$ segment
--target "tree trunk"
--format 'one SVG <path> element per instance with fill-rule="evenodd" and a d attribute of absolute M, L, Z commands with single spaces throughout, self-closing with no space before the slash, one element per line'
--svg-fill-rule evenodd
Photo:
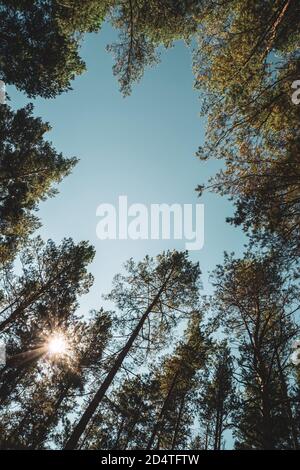
<path fill-rule="evenodd" d="M 178 434 L 181 421 L 182 417 L 183 409 L 184 409 L 186 393 L 184 393 L 181 400 L 180 405 L 180 406 L 176 423 L 176 425 L 173 437 L 172 442 L 171 450 L 174 450 L 178 439 Z"/>
<path fill-rule="evenodd" d="M 168 393 L 165 399 L 154 427 L 147 446 L 147 450 L 150 450 L 153 445 L 156 436 L 158 432 L 161 425 L 161 421 L 164 415 L 174 388 L 179 374 L 180 370 L 178 369 L 175 374 L 172 381 L 171 385 L 168 391 Z"/>
<path fill-rule="evenodd" d="M 218 440 L 218 450 L 221 450 L 222 438 L 223 429 L 224 411 L 224 402 L 222 398 L 221 402 L 221 406 L 219 419 L 219 423 Z"/>
<path fill-rule="evenodd" d="M 274 449 L 274 442 L 272 426 L 271 407 L 271 400 L 269 388 L 269 379 L 270 371 L 261 355 L 260 349 L 256 348 L 255 354 L 257 361 L 257 371 L 258 375 L 261 394 L 262 416 L 262 446 L 263 450 L 270 450 Z"/>
<path fill-rule="evenodd" d="M 262 396 L 263 421 L 263 430 L 262 428 L 263 434 L 263 450 L 273 450 L 274 448 L 274 442 L 272 428 L 272 423 L 270 405 L 270 399 L 269 394 L 263 387 Z"/>
<path fill-rule="evenodd" d="M 149 315 L 158 302 L 161 295 L 167 284 L 171 275 L 170 274 L 145 312 L 139 321 L 136 327 L 122 350 L 117 357 L 113 366 L 107 375 L 105 379 L 80 419 L 78 423 L 75 427 L 65 446 L 66 451 L 67 450 L 75 449 L 79 440 L 96 410 L 106 393 L 116 375 L 121 367 L 123 362 L 130 350 L 134 342 L 138 336 L 143 326 Z"/>
<path fill-rule="evenodd" d="M 41 432 L 36 436 L 34 436 L 34 439 L 32 443 L 31 448 L 36 449 L 41 448 L 42 443 L 43 444 L 47 437 L 51 429 L 56 422 L 58 415 L 58 411 L 62 403 L 66 397 L 69 389 L 68 389 L 61 393 L 60 395 L 57 399 L 53 411 L 46 421 L 45 421 L 42 432 Z"/>
<path fill-rule="evenodd" d="M 210 423 L 208 422 L 206 427 L 205 438 L 205 450 L 208 450 L 209 444 L 210 427 Z"/>
<path fill-rule="evenodd" d="M 120 439 L 124 429 L 125 419 L 125 417 L 123 417 L 117 434 L 116 439 L 113 446 L 113 450 L 117 450 L 118 448 Z"/>
<path fill-rule="evenodd" d="M 295 450 L 299 449 L 298 435 L 297 430 L 295 426 L 295 422 L 290 402 L 290 398 L 288 394 L 288 390 L 286 382 L 280 359 L 278 352 L 276 354 L 276 358 L 279 371 L 280 378 L 281 390 L 283 401 L 285 405 L 286 410 L 290 424 L 291 431 L 293 444 Z"/>
<path fill-rule="evenodd" d="M 221 401 L 220 394 L 221 396 L 220 386 L 219 384 L 218 389 L 217 408 L 216 422 L 215 425 L 214 444 L 214 450 L 219 450 L 219 438 L 220 420 L 220 415 Z"/>

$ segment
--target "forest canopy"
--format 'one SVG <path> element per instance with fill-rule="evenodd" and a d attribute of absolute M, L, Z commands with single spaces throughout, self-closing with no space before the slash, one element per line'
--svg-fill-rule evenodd
<path fill-rule="evenodd" d="M 81 296 L 86 295 L 94 282 L 89 268 L 96 252 L 90 242 L 65 238 L 59 243 L 41 238 L 37 233 L 40 223 L 37 213 L 40 203 L 57 193 L 60 182 L 71 173 L 78 160 L 73 156 L 64 156 L 47 140 L 50 125 L 34 115 L 32 103 L 16 111 L 10 104 L 0 104 L 0 338 L 6 344 L 6 364 L 0 364 L 0 449 L 158 449 L 179 450 L 262 449 L 295 450 L 300 448 L 299 256 L 300 212 L 300 105 L 291 100 L 295 82 L 300 79 L 299 40 L 300 3 L 296 0 L 230 0 L 223 2 L 212 0 L 36 0 L 32 1 L 0 0 L 0 78 L 7 85 L 13 85 L 27 97 L 52 99 L 71 89 L 73 80 L 86 69 L 80 49 L 86 34 L 99 31 L 106 21 L 117 31 L 118 39 L 107 47 L 114 57 L 113 71 L 124 96 L 129 95 L 148 67 L 159 64 L 162 48 L 170 48 L 180 40 L 193 50 L 194 84 L 200 95 L 202 115 L 207 119 L 205 142 L 198 150 L 199 168 L 213 158 L 220 161 L 220 171 L 208 181 L 200 181 L 196 190 L 200 197 L 206 190 L 231 199 L 235 212 L 228 222 L 243 229 L 249 240 L 242 256 L 227 253 L 211 275 L 212 295 L 206 298 L 201 291 L 202 274 L 198 262 L 193 262 L 188 253 L 170 249 L 152 257 L 147 255 L 141 260 L 130 259 L 115 277 L 106 299 L 112 307 L 109 311 L 100 304 L 81 315 L 78 308 Z"/>

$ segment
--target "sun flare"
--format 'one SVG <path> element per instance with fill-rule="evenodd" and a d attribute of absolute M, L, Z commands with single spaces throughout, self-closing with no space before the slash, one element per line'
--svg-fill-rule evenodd
<path fill-rule="evenodd" d="M 68 348 L 66 340 L 63 335 L 57 334 L 56 334 L 49 339 L 48 344 L 48 351 L 50 355 L 63 355 L 67 353 Z"/>

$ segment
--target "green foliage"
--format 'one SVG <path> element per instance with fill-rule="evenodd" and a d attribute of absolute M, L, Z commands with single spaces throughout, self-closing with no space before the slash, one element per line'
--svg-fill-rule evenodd
<path fill-rule="evenodd" d="M 87 391 L 94 376 L 102 371 L 103 352 L 110 336 L 111 318 L 106 311 L 93 312 L 91 319 L 88 324 L 75 318 L 62 329 L 73 351 L 68 361 L 53 361 L 46 355 L 42 356 L 39 360 L 25 366 L 21 369 L 13 370 L 3 369 L 0 374 L 0 393 L 2 393 L 2 403 L 7 381 L 12 385 L 12 379 L 15 379 L 14 389 L 6 396 L 4 409 L 1 414 L 1 434 L 2 446 L 7 447 L 10 442 L 15 446 L 34 449 L 41 448 L 47 448 L 50 442 L 59 440 L 60 434 L 56 428 L 63 425 L 64 419 L 70 412 L 74 413 L 78 406 L 76 398 Z M 42 332 L 42 326 L 46 321 L 39 322 L 39 328 L 28 322 L 20 327 L 24 340 L 31 336 L 31 347 L 52 332 L 47 326 Z M 49 314 L 48 322 L 52 320 Z M 10 348 L 14 347 L 10 343 Z"/>
<path fill-rule="evenodd" d="M 77 2 L 73 0 L 37 0 L 33 1 L 3 0 L 0 4 L 0 77 L 7 84 L 13 84 L 19 89 L 26 92 L 29 97 L 40 96 L 51 98 L 70 89 L 70 82 L 85 70 L 85 65 L 78 52 L 82 32 L 97 31 L 100 27 L 110 2 L 90 0 L 83 2 Z"/>
<path fill-rule="evenodd" d="M 50 130 L 50 126 L 32 115 L 33 109 L 31 105 L 14 112 L 9 106 L 1 105 L 0 110 L 0 263 L 15 257 L 19 247 L 38 226 L 38 220 L 34 213 L 37 209 L 40 201 L 52 196 L 56 193 L 55 184 L 61 181 L 63 177 L 70 173 L 77 161 L 75 158 L 65 159 L 61 153 L 57 153 L 50 143 L 44 138 L 44 134 Z"/>
<path fill-rule="evenodd" d="M 256 449 L 272 449 L 297 448 L 299 439 L 295 430 L 294 416 L 291 407 L 291 393 L 289 381 L 291 365 L 290 361 L 291 343 L 299 332 L 299 327 L 295 321 L 294 315 L 299 311 L 299 288 L 290 284 L 290 279 L 283 270 L 280 261 L 273 257 L 258 258 L 248 254 L 241 260 L 226 256 L 224 265 L 216 268 L 214 282 L 216 289 L 213 304 L 214 314 L 223 326 L 227 335 L 236 345 L 239 353 L 237 359 L 239 379 L 241 385 L 240 404 L 234 420 L 236 427 L 237 447 Z"/>
<path fill-rule="evenodd" d="M 223 195 L 229 195 L 236 205 L 236 213 L 231 221 L 253 234 L 255 240 L 262 240 L 265 245 L 273 245 L 275 241 L 290 251 L 293 256 L 299 254 L 299 217 L 298 213 L 299 197 L 299 109 L 292 101 L 292 83 L 299 78 L 299 26 L 297 19 L 300 11 L 298 1 L 277 1 L 249 2 L 245 0 L 234 0 L 226 3 L 217 4 L 201 22 L 198 50 L 195 55 L 194 66 L 197 88 L 201 91 L 203 99 L 203 113 L 209 115 L 205 147 L 199 149 L 198 155 L 200 159 L 219 158 L 225 162 L 224 169 L 207 185 L 199 185 L 200 193 L 206 187 Z"/>
<path fill-rule="evenodd" d="M 214 354 L 212 357 L 212 364 L 208 373 L 203 377 L 203 381 L 198 401 L 199 407 L 200 422 L 203 430 L 203 441 L 200 445 L 205 449 L 221 450 L 223 442 L 223 434 L 225 430 L 231 427 L 232 421 L 232 416 L 237 404 L 234 381 L 233 379 L 234 365 L 230 350 L 225 341 L 217 346 Z"/>
<path fill-rule="evenodd" d="M 195 309 L 198 298 L 198 292 L 200 271 L 198 263 L 194 264 L 189 260 L 187 252 L 167 251 L 157 256 L 155 260 L 147 255 L 143 261 L 136 263 L 131 259 L 126 265 L 127 275 L 117 275 L 114 280 L 112 290 L 107 298 L 115 303 L 116 307 L 121 311 L 121 318 L 120 325 L 127 337 L 127 341 L 117 353 L 113 362 L 105 378 L 94 395 L 72 432 L 66 444 L 65 449 L 76 449 L 94 416 L 99 405 L 103 401 L 113 382 L 129 355 L 137 351 L 143 361 L 145 357 L 144 349 L 148 352 L 161 350 L 171 338 L 172 332 L 178 325 L 181 318 L 190 316 Z"/>
<path fill-rule="evenodd" d="M 167 251 L 154 258 L 147 256 L 142 261 L 137 263 L 131 258 L 125 265 L 126 274 L 117 274 L 113 281 L 113 287 L 107 299 L 115 304 L 121 313 L 119 323 L 120 328 L 123 333 L 128 333 L 128 326 L 138 322 L 151 304 L 155 301 L 149 313 L 147 321 L 143 326 L 140 337 L 148 353 L 152 351 L 157 352 L 158 348 L 162 348 L 170 338 L 172 331 L 182 319 L 189 317 L 197 306 L 199 296 L 200 274 L 199 264 L 190 262 L 187 252 Z"/>
<path fill-rule="evenodd" d="M 291 101 L 293 80 L 299 80 L 299 2 L 292 0 L 226 1 L 200 0 L 39 0 L 33 1 L 5 0 L 0 3 L 0 78 L 32 97 L 52 98 L 69 89 L 73 79 L 85 69 L 79 50 L 84 33 L 98 31 L 105 18 L 118 30 L 118 41 L 107 48 L 115 55 L 114 71 L 124 95 L 130 94 L 133 84 L 142 78 L 145 68 L 159 63 L 161 47 L 169 48 L 178 40 L 197 41 L 194 59 L 196 87 L 201 93 L 203 114 L 207 117 L 206 143 L 197 154 L 202 161 L 215 157 L 223 162 L 223 168 L 209 183 L 198 186 L 199 193 L 207 188 L 231 198 L 237 210 L 230 221 L 250 234 L 251 248 L 240 260 L 226 254 L 223 265 L 216 268 L 213 279 L 214 295 L 199 305 L 200 269 L 183 253 L 167 251 L 155 258 L 147 257 L 141 262 L 128 261 L 124 273 L 116 276 L 107 299 L 115 305 L 118 314 L 112 314 L 100 308 L 84 320 L 78 316 L 78 298 L 89 290 L 93 280 L 87 269 L 95 251 L 86 241 L 76 244 L 68 238 L 59 245 L 30 237 L 40 223 L 35 215 L 39 202 L 56 193 L 56 186 L 74 167 L 76 159 L 65 159 L 44 137 L 50 126 L 34 116 L 32 105 L 15 112 L 5 105 L 0 106 L 0 331 L 7 344 L 9 360 L 0 370 L 0 448 L 43 448 L 132 449 L 220 449 L 224 447 L 228 428 L 233 432 L 236 449 L 299 449 L 299 367 L 291 362 L 292 343 L 300 331 L 295 318 L 299 311 L 299 203 L 300 191 L 299 142 L 299 107 Z M 48 338 L 59 331 L 68 339 L 69 355 L 51 356 L 46 347 Z M 183 325 L 188 326 L 179 341 Z"/>
<path fill-rule="evenodd" d="M 76 245 L 72 239 L 65 239 L 58 247 L 50 239 L 45 245 L 39 237 L 27 244 L 20 256 L 23 272 L 19 275 L 14 274 L 12 264 L 5 264 L 2 270 L 2 286 L 3 296 L 1 300 L 0 325 L 0 331 L 10 328 L 14 328 L 15 322 L 31 319 L 37 324 L 50 315 L 53 327 L 57 324 L 59 325 L 75 312 L 77 307 L 77 296 L 86 293 L 93 282 L 93 278 L 87 271 L 87 266 L 92 260 L 94 256 L 94 249 L 87 242 L 82 242 Z"/>
<path fill-rule="evenodd" d="M 176 40 L 182 39 L 190 41 L 197 28 L 197 15 L 199 11 L 199 1 L 175 0 L 127 0 L 118 2 L 116 8 L 111 11 L 110 20 L 112 24 L 119 32 L 119 37 L 116 43 L 107 47 L 115 56 L 114 74 L 119 78 L 121 91 L 125 95 L 130 94 L 133 84 L 142 78 L 145 68 L 157 64 L 159 60 L 159 54 L 157 50 L 160 46 L 171 47 Z"/>

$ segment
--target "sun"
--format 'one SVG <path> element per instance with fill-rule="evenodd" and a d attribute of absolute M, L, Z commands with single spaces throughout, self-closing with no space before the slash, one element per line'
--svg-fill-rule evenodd
<path fill-rule="evenodd" d="M 68 347 L 66 340 L 63 335 L 59 334 L 55 334 L 49 339 L 47 347 L 48 351 L 50 355 L 63 355 L 67 353 Z"/>

